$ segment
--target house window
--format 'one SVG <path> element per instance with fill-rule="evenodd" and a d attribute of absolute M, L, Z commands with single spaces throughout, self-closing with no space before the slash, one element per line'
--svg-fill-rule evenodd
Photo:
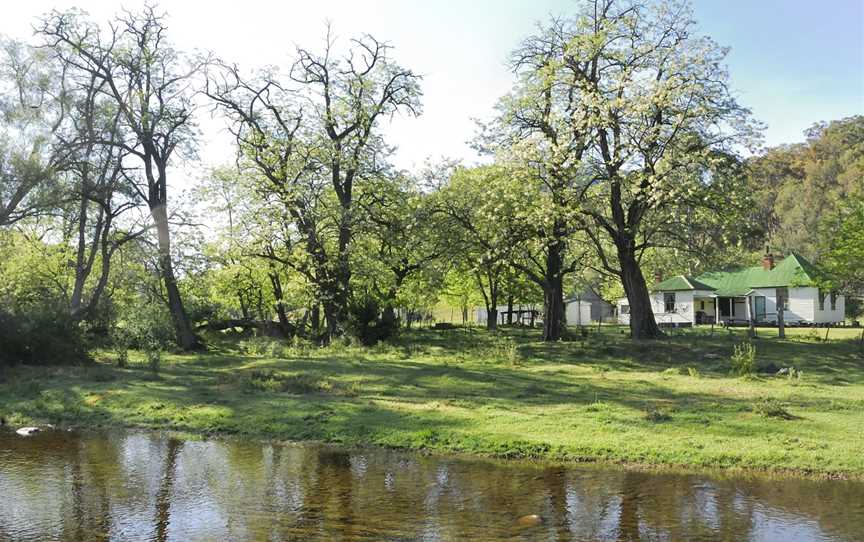
<path fill-rule="evenodd" d="M 825 297 L 826 297 L 822 290 L 818 290 L 819 310 L 824 312 L 825 308 Z"/>
<path fill-rule="evenodd" d="M 832 311 L 836 310 L 837 293 L 835 292 L 831 292 L 830 295 L 830 307 Z"/>
<path fill-rule="evenodd" d="M 620 311 L 622 315 L 630 314 L 630 307 L 628 304 L 624 304 L 620 306 Z"/>
<path fill-rule="evenodd" d="M 704 300 L 700 300 L 700 310 L 703 310 L 703 312 L 705 308 L 705 304 Z"/>
<path fill-rule="evenodd" d="M 676 296 L 674 292 L 672 293 L 664 293 L 664 308 L 666 313 L 671 313 L 675 312 Z"/>
<path fill-rule="evenodd" d="M 782 297 L 782 311 L 789 311 L 789 295 L 787 287 L 776 288 L 776 297 L 779 301 Z"/>

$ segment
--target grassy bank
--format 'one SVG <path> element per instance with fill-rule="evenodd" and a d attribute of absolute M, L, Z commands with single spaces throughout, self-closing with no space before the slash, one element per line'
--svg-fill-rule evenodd
<path fill-rule="evenodd" d="M 390 343 L 367 349 L 348 347 L 314 348 L 306 345 L 273 349 L 256 342 L 215 341 L 210 352 L 198 355 L 165 355 L 158 374 L 147 369 L 140 354 L 133 352 L 129 368 L 115 368 L 112 352 L 98 352 L 96 366 L 55 368 L 19 367 L 0 373 L 0 413 L 12 425 L 48 422 L 81 426 L 133 426 L 208 433 L 228 433 L 280 439 L 305 439 L 517 457 L 793 471 L 822 475 L 864 477 L 864 360 L 853 330 L 832 330 L 826 343 L 823 330 L 792 330 L 788 340 L 780 341 L 767 329 L 754 341 L 759 366 L 794 367 L 802 372 L 794 378 L 761 375 L 744 379 L 729 375 L 732 346 L 743 341 L 743 331 L 687 330 L 655 343 L 633 343 L 620 328 L 609 326 L 578 341 L 546 345 L 534 331 L 509 331 L 497 336 L 481 331 L 413 331 Z"/>

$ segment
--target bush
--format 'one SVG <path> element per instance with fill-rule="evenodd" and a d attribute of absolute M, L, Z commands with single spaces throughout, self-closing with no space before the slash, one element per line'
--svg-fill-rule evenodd
<path fill-rule="evenodd" d="M 754 345 L 748 342 L 744 342 L 734 346 L 732 355 L 730 359 L 733 373 L 739 376 L 752 376 L 756 370 L 756 350 Z"/>
<path fill-rule="evenodd" d="M 157 374 L 161 366 L 162 356 L 162 352 L 158 345 L 151 345 L 144 349 L 145 361 L 148 369 Z"/>
<path fill-rule="evenodd" d="M 240 341 L 239 346 L 240 350 L 246 355 L 266 357 L 281 358 L 288 357 L 290 353 L 288 348 L 284 341 L 275 338 L 258 336 Z"/>
<path fill-rule="evenodd" d="M 653 423 L 660 423 L 672 420 L 671 416 L 661 408 L 655 405 L 651 404 L 647 404 L 645 407 L 644 416 L 645 419 Z"/>
<path fill-rule="evenodd" d="M 124 348 L 118 348 L 116 352 L 116 363 L 118 368 L 125 368 L 128 366 L 129 354 L 128 349 Z"/>
<path fill-rule="evenodd" d="M 155 348 L 166 350 L 174 346 L 175 342 L 175 333 L 171 316 L 166 307 L 161 303 L 142 303 L 124 310 L 111 333 L 113 343 L 118 347 L 145 350 Z"/>
<path fill-rule="evenodd" d="M 771 398 L 761 398 L 753 406 L 753 411 L 765 417 L 776 418 L 787 420 L 795 419 L 796 417 L 787 411 L 783 405 L 777 399 Z"/>
<path fill-rule="evenodd" d="M 91 361 L 82 329 L 69 315 L 66 307 L 60 304 L 47 303 L 39 306 L 33 306 L 13 312 L 0 311 L 0 365 L 28 364 L 41 365 L 66 364 L 77 364 Z"/>
<path fill-rule="evenodd" d="M 351 301 L 349 308 L 348 331 L 365 346 L 371 346 L 394 335 L 396 328 L 396 321 L 387 321 L 381 318 L 381 309 L 378 302 L 372 296 L 363 296 Z"/>
<path fill-rule="evenodd" d="M 520 362 L 522 357 L 517 344 L 512 338 L 505 335 L 498 335 L 490 348 L 490 353 L 492 358 L 497 361 L 506 363 L 512 366 L 517 366 Z"/>

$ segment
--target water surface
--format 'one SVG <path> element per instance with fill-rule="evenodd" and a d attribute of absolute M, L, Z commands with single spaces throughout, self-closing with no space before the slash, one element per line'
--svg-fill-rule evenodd
<path fill-rule="evenodd" d="M 864 483 L 652 473 L 607 468 L 540 465 L 432 457 L 374 449 L 344 450 L 320 445 L 271 443 L 230 439 L 190 441 L 150 432 L 69 433 L 48 432 L 27 438 L 0 432 L 0 540 L 43 541 L 102 540 L 160 541 L 249 540 L 356 541 L 504 541 L 594 541 L 754 540 L 777 541 L 864 540 Z M 536 513 L 542 520 L 536 525 L 524 525 L 518 518 Z"/>

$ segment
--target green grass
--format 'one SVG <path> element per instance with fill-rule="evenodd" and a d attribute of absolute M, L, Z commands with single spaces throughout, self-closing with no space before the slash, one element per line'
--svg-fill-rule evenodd
<path fill-rule="evenodd" d="M 281 439 L 308 439 L 355 445 L 363 444 L 508 457 L 760 470 L 842 477 L 864 478 L 864 361 L 855 330 L 832 329 L 826 343 L 823 330 L 790 329 L 787 341 L 776 340 L 776 333 L 762 328 L 755 342 L 757 366 L 794 367 L 802 374 L 793 378 L 763 374 L 741 377 L 730 375 L 733 346 L 744 341 L 744 330 L 680 330 L 660 342 L 632 342 L 621 327 L 606 327 L 574 342 L 542 344 L 536 331 L 513 330 L 497 336 L 478 330 L 408 332 L 392 343 L 366 349 L 350 347 L 315 348 L 306 346 L 268 348 L 215 338 L 208 354 L 164 356 L 158 374 L 147 370 L 143 354 L 132 352 L 129 369 L 114 368 L 112 352 L 96 352 L 97 364 L 83 367 L 17 367 L 0 374 L 0 413 L 13 425 L 47 422 L 85 427 L 128 426 Z"/>

